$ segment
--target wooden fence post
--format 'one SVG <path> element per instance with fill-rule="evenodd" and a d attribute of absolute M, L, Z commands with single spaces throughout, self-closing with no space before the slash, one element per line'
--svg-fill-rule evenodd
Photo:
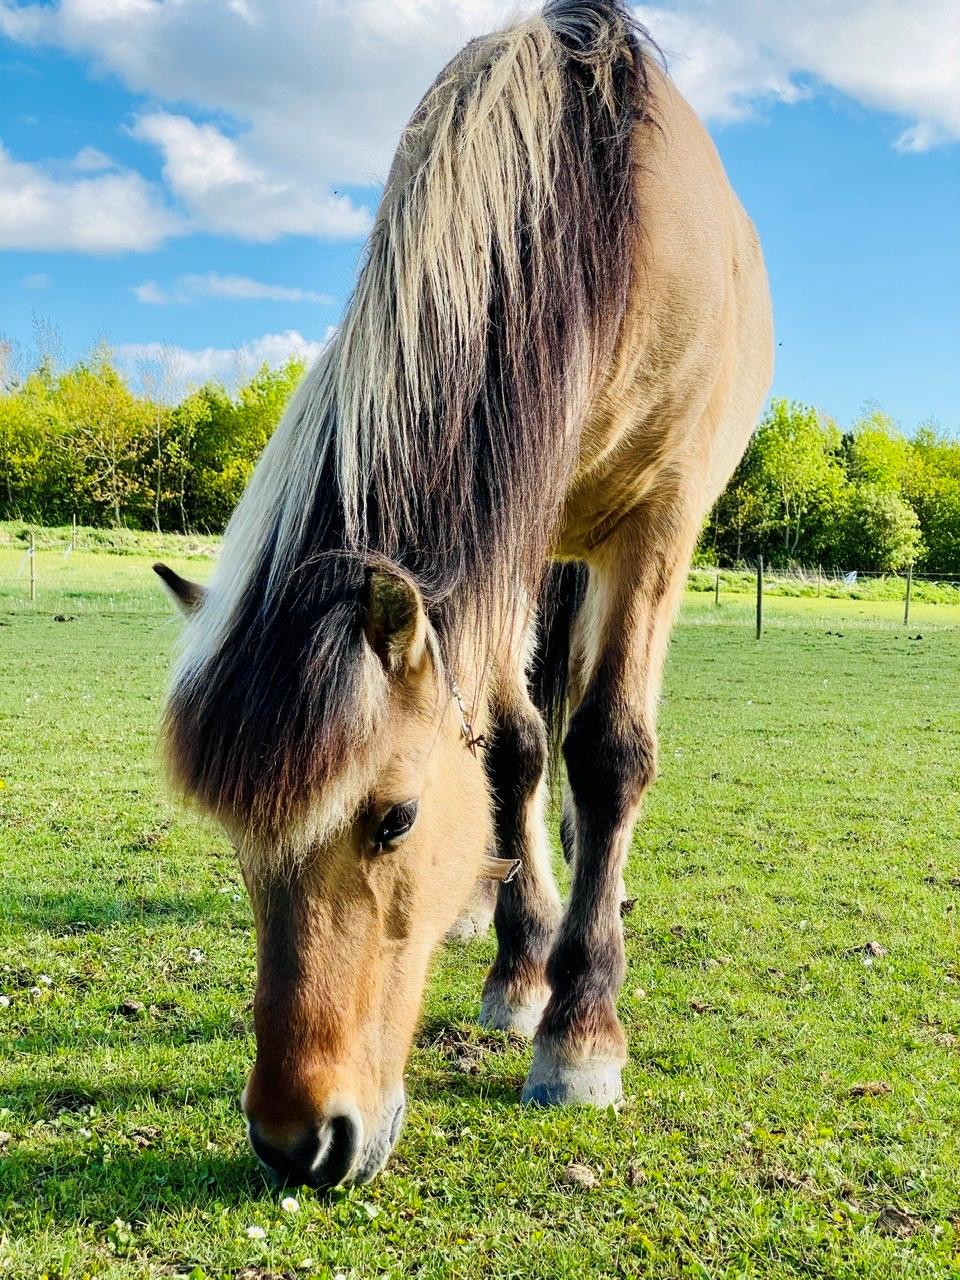
<path fill-rule="evenodd" d="M 764 565 L 763 556 L 759 555 L 757 559 L 757 586 L 756 609 L 756 640 L 761 639 L 763 628 L 763 579 Z"/>
<path fill-rule="evenodd" d="M 908 567 L 905 595 L 904 616 L 904 625 L 909 625 L 909 618 L 912 589 L 912 583 L 913 567 L 911 563 Z"/>
<path fill-rule="evenodd" d="M 36 602 L 36 576 L 35 553 L 35 541 L 34 534 L 31 532 L 29 536 L 29 584 L 30 598 L 31 602 Z"/>
<path fill-rule="evenodd" d="M 73 552 L 76 548 L 77 524 L 75 512 L 72 517 L 72 526 L 71 549 Z"/>
<path fill-rule="evenodd" d="M 716 573 L 715 586 L 715 606 L 719 608 L 720 598 L 720 572 L 718 568 Z"/>

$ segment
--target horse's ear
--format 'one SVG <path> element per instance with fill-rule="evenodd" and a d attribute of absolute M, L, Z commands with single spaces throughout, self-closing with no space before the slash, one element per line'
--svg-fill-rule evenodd
<path fill-rule="evenodd" d="M 157 563 L 152 566 L 154 571 L 160 577 L 177 607 L 186 616 L 190 616 L 202 603 L 206 593 L 205 587 L 182 577 L 163 563 Z"/>
<path fill-rule="evenodd" d="M 376 567 L 368 571 L 363 598 L 363 626 L 366 639 L 389 673 L 396 675 L 418 668 L 425 658 L 427 641 L 427 619 L 422 597 L 414 582 L 404 575 Z"/>

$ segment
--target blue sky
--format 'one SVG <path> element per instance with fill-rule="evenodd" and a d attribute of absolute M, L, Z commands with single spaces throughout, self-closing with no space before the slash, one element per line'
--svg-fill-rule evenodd
<path fill-rule="evenodd" d="M 168 343 L 171 376 L 178 383 L 211 375 L 230 381 L 263 358 L 278 361 L 293 348 L 313 356 L 340 315 L 398 131 L 439 66 L 464 40 L 512 14 L 504 0 L 329 0 L 177 0 L 58 0 L 40 5 L 0 0 L 0 329 L 30 356 L 34 315 L 48 316 L 62 333 L 65 358 L 75 358 L 105 334 L 134 372 Z M 960 429 L 960 52 L 954 0 L 914 0 L 909 12 L 885 0 L 679 0 L 641 12 L 668 55 L 674 76 L 710 126 L 737 191 L 760 229 L 773 287 L 779 344 L 775 392 L 817 404 L 847 426 L 873 400 L 909 427 L 934 416 L 951 432 Z"/>

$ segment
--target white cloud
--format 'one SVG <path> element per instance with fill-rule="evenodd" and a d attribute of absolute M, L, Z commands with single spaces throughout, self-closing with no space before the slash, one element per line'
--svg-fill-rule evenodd
<path fill-rule="evenodd" d="M 643 6 L 638 10 L 640 18 L 655 39 L 666 58 L 674 81 L 703 118 L 718 123 L 729 123 L 750 118 L 758 102 L 777 100 L 792 103 L 804 96 L 802 89 L 792 80 L 789 71 L 773 52 L 737 38 L 714 20 L 712 14 L 699 17 L 693 12 Z"/>
<path fill-rule="evenodd" d="M 329 305 L 336 301 L 330 296 L 313 290 L 267 283 L 243 276 L 210 272 L 203 274 L 186 274 L 179 276 L 169 288 L 162 288 L 154 281 L 146 281 L 134 287 L 133 292 L 140 302 L 152 305 L 188 304 L 207 298 L 242 300 L 260 300 L 296 303 L 301 302 Z"/>
<path fill-rule="evenodd" d="M 245 127 L 239 151 L 252 168 L 283 175 L 293 185 L 381 182 L 403 124 L 445 61 L 470 37 L 503 23 L 520 9 L 535 10 L 538 0 L 405 0 L 250 0 L 230 5 L 198 0 L 158 3 L 154 0 L 60 0 L 51 4 L 24 4 L 0 0 L 0 31 L 25 42 L 52 43 L 81 54 L 121 78 L 130 89 L 165 103 L 188 103 L 207 112 L 224 113 Z"/>
<path fill-rule="evenodd" d="M 51 277 L 46 272 L 39 272 L 26 275 L 23 280 L 23 284 L 26 289 L 33 291 L 38 291 L 47 288 L 51 282 Z"/>
<path fill-rule="evenodd" d="M 172 181 L 220 230 L 260 239 L 326 221 L 334 234 L 357 234 L 357 212 L 341 208 L 310 216 L 317 192 L 342 183 L 366 184 L 382 180 L 402 125 L 440 67 L 468 38 L 538 6 L 535 0 L 243 0 L 214 5 L 207 0 L 59 0 L 45 4 L 0 0 L 0 30 L 16 41 L 52 43 L 79 53 L 118 76 L 135 92 L 225 115 L 240 125 L 240 137 L 227 138 L 215 127 L 159 111 L 145 129 L 164 150 Z M 764 100 L 796 101 L 812 77 L 862 102 L 902 116 L 910 136 L 901 149 L 917 149 L 960 138 L 960 29 L 954 0 L 704 0 L 661 0 L 638 10 L 672 59 L 674 74 L 701 114 L 720 122 L 742 118 Z M 214 207 L 230 192 L 241 200 L 237 211 Z M 256 199 L 259 174 L 270 189 Z M 281 212 L 285 197 L 295 206 L 287 219 Z M 208 183 L 202 171 L 207 160 L 215 167 Z"/>
<path fill-rule="evenodd" d="M 960 140 L 960 28 L 956 0 L 859 0 L 677 0 L 665 7 L 641 6 L 641 15 L 670 54 L 672 73 L 701 113 L 713 119 L 732 119 L 749 112 L 752 101 L 772 95 L 790 101 L 814 90 L 818 81 L 869 107 L 883 110 L 912 121 L 896 141 L 897 150 L 918 150 Z"/>
<path fill-rule="evenodd" d="M 79 173 L 93 173 L 104 172 L 115 168 L 114 163 L 110 157 L 97 148 L 90 146 L 85 146 L 78 152 L 70 162 L 69 169 Z"/>
<path fill-rule="evenodd" d="M 74 250 L 92 253 L 153 250 L 169 237 L 185 230 L 182 219 L 163 204 L 162 194 L 137 173 L 128 170 L 90 176 L 61 177 L 39 165 L 16 161 L 0 144 L 0 250 Z"/>
<path fill-rule="evenodd" d="M 900 133 L 894 143 L 895 149 L 902 154 L 915 153 L 921 153 L 951 141 L 950 134 L 939 126 L 928 121 L 923 121 L 911 126 Z"/>
<path fill-rule="evenodd" d="M 353 204 L 349 197 L 335 195 L 304 175 L 286 174 L 270 164 L 253 161 L 242 143 L 209 124 L 198 124 L 185 116 L 159 112 L 142 116 L 131 129 L 136 138 L 157 145 L 164 157 L 164 176 L 170 189 L 183 203 L 196 223 L 208 230 L 253 241 L 270 241 L 288 233 L 330 238 L 357 238 L 368 231 L 372 220 L 368 210 Z"/>
<path fill-rule="evenodd" d="M 167 305 L 171 300 L 171 296 L 153 281 L 146 281 L 134 287 L 132 291 L 139 302 L 152 305 Z"/>
<path fill-rule="evenodd" d="M 189 222 L 191 228 L 263 242 L 291 234 L 330 238 L 359 238 L 369 227 L 370 213 L 342 193 L 342 184 L 371 185 L 383 180 L 403 124 L 443 63 L 469 38 L 537 5 L 535 0 L 310 0 L 233 0 L 215 5 L 206 0 L 52 0 L 45 4 L 0 0 L 0 34 L 23 43 L 50 44 L 68 50 L 159 105 L 135 121 L 133 134 L 162 154 L 164 181 L 183 213 L 174 215 L 153 186 L 129 170 L 107 171 L 109 157 L 85 147 L 65 176 L 2 159 L 0 244 L 9 247 L 67 247 L 99 251 L 152 248 Z M 771 101 L 792 102 L 828 87 L 900 119 L 892 143 L 900 152 L 919 152 L 960 139 L 960 29 L 956 0 L 680 0 L 660 0 L 637 10 L 667 52 L 675 78 L 703 116 L 719 123 L 741 120 Z"/>
<path fill-rule="evenodd" d="M 155 386 L 163 386 L 165 396 L 175 399 L 189 389 L 213 380 L 232 387 L 252 376 L 264 363 L 273 368 L 282 366 L 294 355 L 311 365 L 321 353 L 335 330 L 331 325 L 320 340 L 306 338 L 297 330 L 266 334 L 235 347 L 190 349 L 158 342 L 122 344 L 114 349 L 117 360 L 136 380 L 150 379 Z"/>

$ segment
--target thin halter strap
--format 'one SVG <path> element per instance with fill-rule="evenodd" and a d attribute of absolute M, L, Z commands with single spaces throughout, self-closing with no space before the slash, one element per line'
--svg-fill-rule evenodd
<path fill-rule="evenodd" d="M 462 694 L 457 684 L 454 680 L 451 684 L 452 696 L 457 706 L 460 722 L 461 733 L 469 750 L 476 757 L 478 747 L 484 749 L 488 745 L 484 735 L 475 735 L 472 722 L 468 714 Z"/>
<path fill-rule="evenodd" d="M 504 859 L 489 854 L 484 857 L 481 876 L 504 884 L 510 884 L 521 871 L 521 859 Z M 471 753 L 476 757 L 478 748 L 485 749 L 488 745 L 484 735 L 475 735 L 459 686 L 455 682 L 451 682 L 451 691 L 458 710 L 462 737 Z"/>

